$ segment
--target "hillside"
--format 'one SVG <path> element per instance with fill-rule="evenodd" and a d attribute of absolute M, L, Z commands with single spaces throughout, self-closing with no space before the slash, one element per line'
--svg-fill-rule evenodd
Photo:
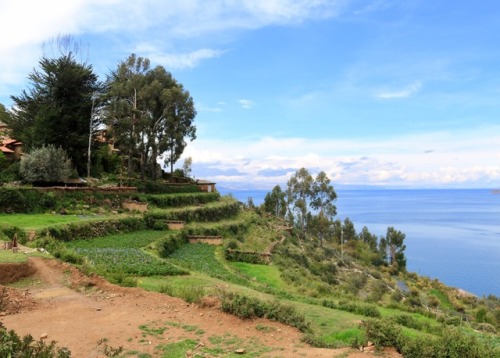
<path fill-rule="evenodd" d="M 356 354 L 356 349 L 395 347 L 406 356 L 418 356 L 416 352 L 424 352 L 422 345 L 438 350 L 451 340 L 480 354 L 494 356 L 499 352 L 500 338 L 497 332 L 500 320 L 499 302 L 497 297 L 478 298 L 425 277 L 403 272 L 396 273 L 382 265 L 374 265 L 368 249 L 354 240 L 340 248 L 336 242 L 303 241 L 284 221 L 247 207 L 229 197 L 221 197 L 216 193 L 193 192 L 173 192 L 166 194 L 98 194 L 91 196 L 65 194 L 55 200 L 50 213 L 10 214 L 2 217 L 4 239 L 16 233 L 24 242 L 30 236 L 36 240 L 25 243 L 31 247 L 43 247 L 55 258 L 70 263 L 94 280 L 97 274 L 114 284 L 136 288 L 120 288 L 102 282 L 83 285 L 57 283 L 57 287 L 73 286 L 83 291 L 94 304 L 114 291 L 127 292 L 126 301 L 134 302 L 133 295 L 167 302 L 172 308 L 189 307 L 192 316 L 183 313 L 182 324 L 208 332 L 216 325 L 207 321 L 207 316 L 216 317 L 226 332 L 195 335 L 186 333 L 170 336 L 172 324 L 156 328 L 163 333 L 144 333 L 155 337 L 154 349 L 141 349 L 129 333 L 108 337 L 110 346 L 122 346 L 133 356 L 170 356 L 157 340 L 163 338 L 186 343 L 182 355 L 196 347 L 194 356 L 227 356 L 231 350 L 240 349 L 221 338 L 218 346 L 222 351 L 204 351 L 199 348 L 213 337 L 240 330 L 240 338 L 277 339 L 253 346 L 242 341 L 248 356 L 318 356 L 335 353 L 331 349 L 344 349 L 341 354 Z M 122 210 L 121 203 L 131 199 L 149 204 L 146 212 Z M 16 286 L 36 292 L 41 289 L 35 281 L 29 279 L 20 282 Z M 143 305 L 139 310 L 149 322 L 158 317 L 158 312 Z M 17 324 L 22 334 L 32 332 L 29 324 Z M 4 320 L 8 328 L 16 322 L 15 316 L 6 316 Z M 172 224 L 181 221 L 185 224 L 181 230 L 174 230 Z M 190 239 L 223 244 L 188 243 Z M 295 328 L 286 328 L 270 321 L 277 321 Z M 146 322 L 133 321 L 134 329 Z M 60 297 L 51 304 L 56 305 L 65 300 Z M 270 347 L 280 347 L 281 352 L 266 349 Z M 204 324 L 194 319 L 202 314 Z M 0 261 L 7 261 L 5 254 L 0 254 Z M 177 297 L 190 304 L 183 303 L 170 297 Z M 64 215 L 56 214 L 64 206 Z M 130 313 L 115 312 L 118 317 Z M 229 316 L 219 311 L 224 311 L 240 318 Z M 42 266 L 40 258 L 33 261 Z M 170 318 L 165 321 L 180 323 Z"/>

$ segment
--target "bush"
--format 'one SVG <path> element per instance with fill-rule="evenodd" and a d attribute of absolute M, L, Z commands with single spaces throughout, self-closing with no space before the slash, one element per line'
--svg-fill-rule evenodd
<path fill-rule="evenodd" d="M 69 178 L 72 171 L 72 166 L 71 162 L 68 158 L 66 152 L 61 148 L 57 148 L 52 145 L 47 145 L 35 150 L 22 156 L 20 164 L 20 173 L 24 180 L 29 183 L 59 183 L 64 182 Z"/>
<path fill-rule="evenodd" d="M 57 226 L 44 229 L 39 233 L 42 235 L 49 235 L 57 240 L 68 241 L 79 239 L 89 239 L 113 234 L 131 232 L 145 229 L 145 224 L 143 219 L 138 217 L 131 217 L 114 220 L 97 221 L 77 223 L 73 223 L 63 226 Z"/>
<path fill-rule="evenodd" d="M 157 243 L 157 251 L 159 256 L 165 258 L 171 255 L 175 251 L 185 244 L 187 243 L 187 236 L 180 234 L 176 234 L 169 236 L 162 239 Z"/>
<path fill-rule="evenodd" d="M 23 337 L 19 337 L 14 331 L 8 331 L 0 321 L 0 357 L 10 357 L 14 358 L 19 357 L 53 358 L 66 358 L 71 357 L 71 352 L 66 348 L 57 348 L 55 340 L 49 343 L 44 342 L 43 340 L 35 341 L 31 335 L 27 335 Z"/>
<path fill-rule="evenodd" d="M 397 347 L 399 342 L 400 336 L 400 332 L 398 328 L 391 320 L 387 319 L 374 319 L 370 320 L 362 321 L 361 326 L 365 331 L 367 340 L 372 341 L 377 348 L 388 347 Z"/>
<path fill-rule="evenodd" d="M 261 317 L 287 324 L 297 328 L 303 332 L 310 332 L 310 326 L 303 315 L 298 313 L 293 306 L 283 304 L 278 301 L 268 302 L 234 293 L 228 292 L 222 292 L 220 296 L 221 302 L 221 307 L 222 311 L 233 314 L 244 319 L 246 318 Z"/>

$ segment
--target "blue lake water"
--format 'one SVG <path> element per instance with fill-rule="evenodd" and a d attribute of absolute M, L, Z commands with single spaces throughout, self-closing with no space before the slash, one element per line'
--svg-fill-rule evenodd
<path fill-rule="evenodd" d="M 438 279 L 448 285 L 461 288 L 480 296 L 492 294 L 500 297 L 500 196 L 487 189 L 380 190 L 354 190 L 338 189 L 337 194 L 337 218 L 342 220 L 348 217 L 353 221 L 358 232 L 366 225 L 371 233 L 384 236 L 388 226 L 392 226 L 406 234 L 406 253 L 408 270 L 426 276 Z M 261 204 L 267 191 L 261 190 L 231 190 L 219 189 L 222 194 L 230 193 L 240 201 L 246 202 L 248 197 L 252 197 L 256 205 Z"/>

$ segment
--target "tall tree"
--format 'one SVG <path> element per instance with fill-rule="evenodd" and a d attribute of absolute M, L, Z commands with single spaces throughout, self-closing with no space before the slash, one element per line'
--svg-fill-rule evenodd
<path fill-rule="evenodd" d="M 92 104 L 92 96 L 99 88 L 98 78 L 94 73 L 91 65 L 75 61 L 74 55 L 70 52 L 57 58 L 51 58 L 43 57 L 39 63 L 39 69 L 35 69 L 28 76 L 32 87 L 28 90 L 24 90 L 19 96 L 11 96 L 14 102 L 13 113 L 7 120 L 7 124 L 11 127 L 13 136 L 24 143 L 28 150 L 50 144 L 64 149 L 74 164 L 79 174 L 84 174 L 86 166 L 87 145 Z"/>
<path fill-rule="evenodd" d="M 150 160 L 150 168 L 151 178 L 156 179 L 157 159 L 160 154 L 163 154 L 164 160 L 164 164 L 170 168 L 171 179 L 173 176 L 173 166 L 180 158 L 187 144 L 186 140 L 192 140 L 196 139 L 196 128 L 193 123 L 196 113 L 193 100 L 188 91 L 184 90 L 183 86 L 176 81 L 163 67 L 157 66 L 147 74 L 147 83 L 145 91 L 147 100 L 148 114 L 150 115 L 148 131 L 148 145 L 146 149 Z"/>
<path fill-rule="evenodd" d="M 266 194 L 263 205 L 265 211 L 277 217 L 284 218 L 287 210 L 285 196 L 286 198 L 286 194 L 281 189 L 280 185 L 276 185 L 272 190 L 272 191 Z"/>
<path fill-rule="evenodd" d="M 336 194 L 325 172 L 321 171 L 314 179 L 307 169 L 301 168 L 290 178 L 287 184 L 286 198 L 288 209 L 287 215 L 292 223 L 300 229 L 301 233 L 304 238 L 309 231 L 318 237 L 321 246 L 325 237 L 332 234 L 333 217 L 336 215 L 336 208 L 334 202 L 336 199 Z"/>
<path fill-rule="evenodd" d="M 317 214 L 315 216 L 317 217 L 315 221 L 317 228 L 317 234 L 320 241 L 320 246 L 322 246 L 324 237 L 331 231 L 330 226 L 332 225 L 333 219 L 336 214 L 336 206 L 333 204 L 337 196 L 332 185 L 330 185 L 331 182 L 324 171 L 320 171 L 317 175 L 312 185 L 311 202 L 311 206 Z"/>
<path fill-rule="evenodd" d="M 137 57 L 134 53 L 125 60 L 118 64 L 117 69 L 111 72 L 107 79 L 106 86 L 106 96 L 107 100 L 106 113 L 106 121 L 113 137 L 115 142 L 115 146 L 127 157 L 127 165 L 128 177 L 132 176 L 135 167 L 139 167 L 141 160 L 141 147 L 144 147 L 145 137 L 143 128 L 147 111 L 143 98 L 144 98 L 143 90 L 145 86 L 146 79 L 146 75 L 150 68 L 150 62 L 147 58 Z"/>
<path fill-rule="evenodd" d="M 404 241 L 406 237 L 406 235 L 393 227 L 388 227 L 385 239 L 386 246 L 388 251 L 389 264 L 394 267 L 399 271 L 406 269 L 406 259 L 404 253 L 405 248 L 406 250 L 406 245 L 404 245 Z"/>
<path fill-rule="evenodd" d="M 312 194 L 313 178 L 306 168 L 301 168 L 287 181 L 287 200 L 289 204 L 289 212 L 293 217 L 294 224 L 298 226 L 304 238 L 306 234 L 306 226 L 309 209 L 309 204 Z"/>
<path fill-rule="evenodd" d="M 132 54 L 128 59 L 119 64 L 118 69 L 112 72 L 107 81 L 108 93 L 108 102 L 107 111 L 108 123 L 112 125 L 114 137 L 118 146 L 128 157 L 128 172 L 131 177 L 135 167 L 139 167 L 141 178 L 156 179 L 159 168 L 158 157 L 163 156 L 172 173 L 174 164 L 181 156 L 187 144 L 186 139 L 192 140 L 196 139 L 196 127 L 192 124 L 196 114 L 193 100 L 187 91 L 161 66 L 151 69 L 149 60 Z"/>

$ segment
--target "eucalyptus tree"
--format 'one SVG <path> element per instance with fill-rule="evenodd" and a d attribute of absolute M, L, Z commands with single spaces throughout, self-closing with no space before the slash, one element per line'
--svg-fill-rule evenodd
<path fill-rule="evenodd" d="M 287 183 L 287 192 L 286 190 L 289 214 L 293 219 L 293 223 L 298 226 L 298 227 L 301 232 L 303 238 L 306 234 L 306 226 L 308 214 L 310 209 L 309 204 L 312 196 L 313 178 L 310 173 L 306 168 L 302 168 L 292 175 L 292 176 Z"/>
<path fill-rule="evenodd" d="M 264 199 L 263 207 L 266 212 L 270 213 L 276 217 L 285 218 L 286 213 L 287 209 L 286 202 L 286 193 L 282 191 L 280 185 L 276 185 L 271 192 L 267 193 Z"/>
<path fill-rule="evenodd" d="M 388 252 L 388 263 L 399 271 L 406 270 L 406 258 L 404 254 L 406 247 L 404 243 L 406 236 L 405 234 L 391 226 L 392 227 L 388 227 L 386 235 L 385 240 Z"/>
<path fill-rule="evenodd" d="M 192 140 L 196 139 L 196 128 L 193 123 L 196 113 L 193 100 L 188 91 L 184 90 L 183 86 L 176 81 L 162 66 L 158 66 L 148 72 L 145 90 L 149 118 L 147 130 L 148 143 L 145 149 L 145 154 L 149 159 L 149 169 L 151 178 L 156 180 L 157 159 L 161 153 L 164 160 L 164 165 L 170 168 L 171 179 L 173 174 L 173 166 L 180 158 L 187 144 L 186 140 Z"/>
<path fill-rule="evenodd" d="M 4 119 L 12 131 L 12 136 L 23 142 L 27 150 L 51 144 L 64 150 L 72 160 L 79 174 L 85 174 L 88 136 L 90 124 L 89 118 L 92 110 L 92 96 L 101 87 L 91 65 L 76 61 L 73 53 L 69 52 L 57 58 L 42 57 L 39 63 L 39 68 L 32 71 L 28 76 L 31 86 L 28 90 L 23 90 L 20 95 L 11 97 L 14 102 L 12 114 Z"/>
<path fill-rule="evenodd" d="M 288 206 L 288 210 L 287 214 L 293 224 L 301 231 L 302 237 L 306 237 L 309 232 L 317 236 L 322 244 L 327 235 L 331 236 L 332 231 L 333 219 L 336 214 L 336 209 L 334 202 L 337 196 L 325 172 L 319 172 L 315 179 L 306 168 L 301 168 L 288 180 L 286 194 L 286 199 Z"/>
<path fill-rule="evenodd" d="M 311 206 L 317 213 L 317 218 L 315 221 L 317 228 L 317 234 L 320 241 L 320 245 L 322 246 L 324 237 L 330 232 L 330 227 L 336 214 L 336 207 L 333 202 L 336 200 L 337 196 L 332 185 L 330 185 L 331 182 L 324 171 L 320 171 L 312 184 L 311 201 Z"/>
<path fill-rule="evenodd" d="M 106 121 L 111 132 L 115 146 L 120 150 L 123 155 L 127 156 L 127 166 L 128 176 L 132 176 L 134 169 L 134 163 L 137 167 L 140 165 L 137 161 L 140 156 L 140 152 L 141 146 L 144 146 L 145 138 L 143 129 L 147 112 L 143 92 L 146 80 L 146 75 L 150 68 L 150 62 L 147 58 L 137 57 L 134 53 L 125 60 L 119 63 L 116 69 L 109 74 L 106 83 L 106 98 L 107 102 L 105 111 L 106 115 Z"/>
<path fill-rule="evenodd" d="M 157 161 L 162 154 L 166 159 L 165 161 L 173 172 L 173 166 L 182 154 L 186 146 L 186 138 L 192 140 L 196 138 L 196 127 L 192 124 L 196 114 L 193 100 L 187 91 L 161 65 L 150 69 L 150 61 L 146 58 L 138 57 L 132 54 L 128 59 L 120 63 L 115 71 L 111 72 L 107 82 L 107 121 L 112 130 L 112 134 L 118 147 L 128 158 L 128 173 L 130 177 L 137 167 L 140 171 L 141 178 L 146 178 L 156 179 L 159 168 Z"/>

